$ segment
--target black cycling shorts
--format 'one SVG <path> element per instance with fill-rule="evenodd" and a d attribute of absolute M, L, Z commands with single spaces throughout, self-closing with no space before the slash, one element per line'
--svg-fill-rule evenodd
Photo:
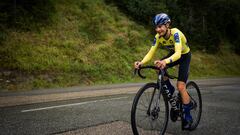
<path fill-rule="evenodd" d="M 190 68 L 191 54 L 191 52 L 186 53 L 188 54 L 182 54 L 179 60 L 176 61 L 172 63 L 167 64 L 168 67 L 172 67 L 178 65 L 179 65 L 178 77 L 178 81 L 181 81 L 186 83 L 187 82 Z M 171 56 L 174 53 L 172 53 L 168 54 L 166 57 L 165 56 L 162 60 Z"/>

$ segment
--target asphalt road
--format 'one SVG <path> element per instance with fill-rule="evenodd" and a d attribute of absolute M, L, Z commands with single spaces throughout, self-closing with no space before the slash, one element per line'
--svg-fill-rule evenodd
<path fill-rule="evenodd" d="M 130 113 L 132 101 L 135 94 L 131 93 L 124 94 L 121 94 L 109 96 L 105 96 L 85 98 L 41 103 L 3 107 L 0 108 L 0 135 L 26 135 L 30 134 L 34 135 L 53 134 L 73 134 L 88 135 L 93 134 L 111 135 L 115 134 L 118 135 L 127 134 L 131 135 L 131 129 L 129 124 L 130 120 Z M 234 82 L 236 83 L 223 84 L 215 82 L 214 85 L 210 85 L 200 86 L 203 100 L 203 109 L 202 118 L 198 127 L 195 131 L 187 132 L 189 131 L 181 131 L 180 126 L 180 122 L 172 123 L 174 122 L 169 121 L 167 132 L 168 134 L 179 135 L 186 135 L 190 134 L 197 135 L 235 135 L 240 134 L 240 83 Z"/>

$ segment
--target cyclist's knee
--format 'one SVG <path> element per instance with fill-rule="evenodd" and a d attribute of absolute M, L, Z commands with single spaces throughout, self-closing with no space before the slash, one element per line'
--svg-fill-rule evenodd
<path fill-rule="evenodd" d="M 165 81 L 169 79 L 167 76 L 164 76 L 163 79 Z"/>
<path fill-rule="evenodd" d="M 184 82 L 178 81 L 177 83 L 177 87 L 180 92 L 186 90 L 186 84 Z"/>

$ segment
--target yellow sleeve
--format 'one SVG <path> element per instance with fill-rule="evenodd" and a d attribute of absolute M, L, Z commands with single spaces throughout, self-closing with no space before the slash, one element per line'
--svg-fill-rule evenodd
<path fill-rule="evenodd" d="M 180 60 L 182 48 L 182 43 L 181 39 L 178 34 L 179 33 L 175 33 L 174 36 L 175 42 L 174 47 L 175 53 L 171 56 L 170 57 L 165 59 L 166 64 L 167 64 L 177 61 L 179 58 Z"/>
<path fill-rule="evenodd" d="M 155 44 L 156 45 L 152 46 L 148 53 L 146 55 L 141 62 L 144 64 L 151 60 L 158 47 L 157 46 L 159 45 Z"/>

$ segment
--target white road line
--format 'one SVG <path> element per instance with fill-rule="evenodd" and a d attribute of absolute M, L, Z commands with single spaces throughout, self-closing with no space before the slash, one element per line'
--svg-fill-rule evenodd
<path fill-rule="evenodd" d="M 23 113 L 26 112 L 30 112 L 44 110 L 52 109 L 57 108 L 66 107 L 73 106 L 82 105 L 86 104 L 99 102 L 108 101 L 122 99 L 127 98 L 129 97 L 121 97 L 117 98 L 113 98 L 107 99 L 97 100 L 84 102 L 69 104 L 62 105 L 52 106 L 46 107 L 33 109 L 25 110 L 20 111 Z"/>

